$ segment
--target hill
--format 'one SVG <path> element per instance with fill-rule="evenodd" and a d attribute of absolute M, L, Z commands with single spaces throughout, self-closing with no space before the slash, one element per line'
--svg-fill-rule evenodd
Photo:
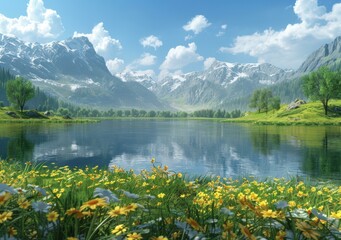
<path fill-rule="evenodd" d="M 286 104 L 281 106 L 281 108 L 277 111 L 271 111 L 267 113 L 263 112 L 261 113 L 251 112 L 247 112 L 243 117 L 236 119 L 225 121 L 232 122 L 240 122 L 260 124 L 291 125 L 341 125 L 341 100 L 332 100 L 329 107 L 330 109 L 330 114 L 327 116 L 324 115 L 324 110 L 322 104 L 319 102 L 310 102 L 302 105 L 298 108 L 290 110 L 288 110 L 288 105 Z"/>

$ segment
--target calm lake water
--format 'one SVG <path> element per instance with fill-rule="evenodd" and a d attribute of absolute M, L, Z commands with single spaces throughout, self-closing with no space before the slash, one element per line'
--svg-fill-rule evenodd
<path fill-rule="evenodd" d="M 0 124 L 0 159 L 13 158 L 23 161 L 54 162 L 60 166 L 66 165 L 83 167 L 96 165 L 103 166 L 117 165 L 128 170 L 133 169 L 138 172 L 143 169 L 150 169 L 150 162 L 152 158 L 163 165 L 168 165 L 170 170 L 180 171 L 191 176 L 202 175 L 219 175 L 225 177 L 255 176 L 259 178 L 274 177 L 307 176 L 312 177 L 341 179 L 341 127 L 273 126 L 259 126 L 244 124 L 221 123 L 211 121 L 149 120 L 115 120 L 86 124 L 32 124 L 28 125 L 6 124 Z"/>

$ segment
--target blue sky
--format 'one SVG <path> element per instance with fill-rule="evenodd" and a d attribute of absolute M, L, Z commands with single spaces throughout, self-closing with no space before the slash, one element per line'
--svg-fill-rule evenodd
<path fill-rule="evenodd" d="M 331 41 L 341 34 L 341 1 L 329 0 L 283 0 L 279 1 L 261 0 L 238 0 L 233 1 L 219 0 L 99 0 L 0 0 L 0 33 L 12 35 L 26 41 L 46 42 L 65 39 L 75 36 L 87 36 L 93 44 L 97 52 L 105 58 L 107 65 L 113 74 L 131 71 L 153 75 L 154 77 L 205 69 L 216 60 L 220 61 L 244 63 L 249 62 L 268 62 L 283 68 L 297 68 L 308 55 L 323 44 Z"/>

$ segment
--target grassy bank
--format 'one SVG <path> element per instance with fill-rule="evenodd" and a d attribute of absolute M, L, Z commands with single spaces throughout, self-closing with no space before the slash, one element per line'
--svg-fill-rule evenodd
<path fill-rule="evenodd" d="M 0 123 L 76 123 L 91 122 L 95 122 L 100 121 L 96 119 L 82 118 L 72 118 L 68 119 L 61 116 L 46 116 L 42 113 L 38 112 L 34 110 L 29 110 L 22 112 L 13 110 L 6 107 L 2 107 L 4 108 L 0 108 Z M 10 115 L 6 113 L 9 112 L 13 113 L 11 117 Z"/>
<path fill-rule="evenodd" d="M 305 104 L 296 109 L 291 110 L 287 110 L 287 105 L 283 105 L 278 111 L 269 111 L 268 113 L 262 112 L 263 113 L 253 112 L 247 112 L 244 117 L 239 118 L 235 119 L 229 119 L 224 121 L 231 122 L 238 122 L 260 124 L 290 125 L 341 125 L 341 115 L 339 112 L 338 114 L 332 111 L 326 117 L 324 114 L 324 110 L 322 104 L 319 102 L 311 102 L 306 104 Z M 341 106 L 341 100 L 334 100 L 330 102 L 330 109 Z"/>
<path fill-rule="evenodd" d="M 0 224 L 0 238 L 13 237 L 17 239 L 168 239 L 203 239 L 273 239 L 340 239 L 341 197 L 341 185 L 325 182 L 303 182 L 296 179 L 287 180 L 281 179 L 274 179 L 261 182 L 250 179 L 239 180 L 201 177 L 190 181 L 181 174 L 168 171 L 167 166 L 158 166 L 153 162 L 152 170 L 136 173 L 115 167 L 109 170 L 96 168 L 75 169 L 39 166 L 35 167 L 31 163 L 21 164 L 0 161 L 0 168 Z"/>

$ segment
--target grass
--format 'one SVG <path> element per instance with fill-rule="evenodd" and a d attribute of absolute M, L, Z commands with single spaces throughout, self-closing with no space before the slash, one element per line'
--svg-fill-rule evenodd
<path fill-rule="evenodd" d="M 29 162 L 25 164 L 2 160 L 0 164 L 0 235 L 0 239 L 130 239 L 283 239 L 340 239 L 341 197 L 341 185 L 329 182 L 302 182 L 295 178 L 289 180 L 281 179 L 273 179 L 262 182 L 244 178 L 239 180 L 204 177 L 190 179 L 180 173 L 169 171 L 167 167 L 158 165 L 152 159 L 152 169 L 136 173 L 116 167 L 109 169 L 90 168 L 80 169 L 76 168 L 36 166 Z"/>
<path fill-rule="evenodd" d="M 2 107 L 4 108 L 0 108 L 0 123 L 76 123 L 93 122 L 97 122 L 100 120 L 94 119 L 84 118 L 80 118 L 66 119 L 61 116 L 51 116 L 47 117 L 41 113 L 38 112 L 34 110 L 27 110 L 22 113 L 19 111 L 13 110 L 6 107 Z M 17 117 L 12 117 L 5 113 L 9 111 L 15 113 Z M 36 116 L 30 117 L 27 113 L 32 112 L 37 115 Z"/>
<path fill-rule="evenodd" d="M 278 111 L 269 111 L 268 113 L 262 112 L 261 113 L 255 112 L 247 112 L 243 117 L 235 119 L 229 119 L 224 121 L 229 122 L 239 122 L 259 124 L 285 125 L 341 125 L 341 115 L 330 111 L 327 117 L 324 114 L 324 110 L 322 104 L 319 102 L 311 102 L 306 104 L 305 104 L 296 109 L 291 110 L 287 110 L 287 105 L 282 105 Z M 331 109 L 336 106 L 341 106 L 341 100 L 334 100 L 330 102 L 329 108 Z"/>

